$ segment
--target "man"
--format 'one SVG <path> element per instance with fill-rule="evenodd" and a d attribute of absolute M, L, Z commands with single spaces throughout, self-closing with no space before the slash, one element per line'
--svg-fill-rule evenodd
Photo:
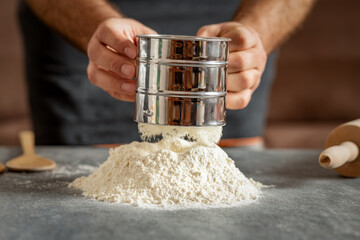
<path fill-rule="evenodd" d="M 227 114 L 227 124 L 223 131 L 224 137 L 233 140 L 250 138 L 257 140 L 253 144 L 261 144 L 266 112 L 268 95 L 274 73 L 276 54 L 268 55 L 291 34 L 303 20 L 313 4 L 314 0 L 243 0 L 240 5 L 237 0 L 181 0 L 114 0 L 110 2 L 105 0 L 28 0 L 20 4 L 20 17 L 25 47 L 27 76 L 33 123 L 38 144 L 88 144 L 129 142 L 138 138 L 136 125 L 133 121 L 133 105 L 128 102 L 134 101 L 136 83 L 133 79 L 135 75 L 136 44 L 135 39 L 136 34 L 144 34 L 157 33 L 195 35 L 207 37 L 224 37 L 231 38 L 229 60 L 226 106 L 229 110 Z"/>

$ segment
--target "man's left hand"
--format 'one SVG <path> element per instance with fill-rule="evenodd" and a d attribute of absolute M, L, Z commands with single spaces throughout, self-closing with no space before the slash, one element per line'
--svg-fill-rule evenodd
<path fill-rule="evenodd" d="M 229 109 L 241 109 L 246 107 L 250 101 L 252 93 L 253 93 L 260 83 L 261 76 L 264 70 L 266 64 L 267 56 L 258 33 L 253 29 L 237 22 L 227 22 L 223 23 L 215 24 L 205 26 L 199 29 L 197 35 L 203 37 L 218 37 L 229 38 L 232 40 L 229 45 L 228 72 L 226 106 Z"/>

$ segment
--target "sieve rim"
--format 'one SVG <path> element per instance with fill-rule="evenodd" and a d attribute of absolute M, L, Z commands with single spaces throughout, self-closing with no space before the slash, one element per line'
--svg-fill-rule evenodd
<path fill-rule="evenodd" d="M 164 90 L 160 90 L 154 91 L 150 89 L 137 88 L 135 93 L 147 95 L 167 96 L 177 97 L 190 98 L 195 98 L 193 99 L 200 98 L 215 98 L 224 97 L 228 94 L 227 93 L 226 91 L 214 91 L 210 92 L 194 91 L 178 91 Z"/>
<path fill-rule="evenodd" d="M 159 34 L 139 34 L 135 37 L 142 38 L 163 39 L 172 40 L 176 40 L 195 41 L 203 41 L 220 42 L 222 41 L 229 42 L 232 40 L 229 38 L 211 37 L 202 37 L 186 35 L 177 35 Z"/>
<path fill-rule="evenodd" d="M 166 126 L 172 126 L 188 128 L 192 128 L 194 127 L 199 128 L 216 127 L 224 127 L 226 124 L 226 122 L 211 122 L 205 125 L 205 124 L 187 125 L 169 124 L 170 123 L 165 124 L 161 124 L 152 122 L 149 122 L 141 121 L 141 119 L 137 120 L 138 119 L 134 119 L 132 120 L 136 123 L 148 124 L 153 125 L 159 126 L 157 125 Z"/>
<path fill-rule="evenodd" d="M 173 66 L 194 67 L 227 67 L 228 63 L 227 61 L 216 61 L 188 60 L 167 59 L 151 58 L 138 58 L 137 60 L 139 64 L 154 65 L 162 65 Z"/>

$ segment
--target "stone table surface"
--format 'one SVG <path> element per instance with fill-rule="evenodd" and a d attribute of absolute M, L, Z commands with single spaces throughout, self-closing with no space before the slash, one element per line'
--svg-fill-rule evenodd
<path fill-rule="evenodd" d="M 57 161 L 57 168 L 52 171 L 37 173 L 20 173 L 6 172 L 0 175 L 0 239 L 102 239 L 272 239 L 360 239 L 360 178 L 354 179 L 340 177 L 335 171 L 321 168 L 317 161 L 319 150 L 275 150 L 253 151 L 234 148 L 225 150 L 236 161 L 236 165 L 247 176 L 274 187 L 263 190 L 262 198 L 250 205 L 232 208 L 175 210 L 171 211 L 142 209 L 137 207 L 95 201 L 82 196 L 78 190 L 67 188 L 68 183 L 80 176 L 87 175 L 108 157 L 108 149 L 88 147 L 37 147 L 37 153 Z M 20 149 L 15 147 L 0 147 L 0 162 L 4 163 L 11 158 L 21 154 Z"/>

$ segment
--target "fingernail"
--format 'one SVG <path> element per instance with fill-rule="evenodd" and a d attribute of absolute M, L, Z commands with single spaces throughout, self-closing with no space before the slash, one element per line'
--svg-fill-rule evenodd
<path fill-rule="evenodd" d="M 122 73 L 124 73 L 124 74 L 129 76 L 133 76 L 135 72 L 135 67 L 133 65 L 129 64 L 124 64 L 121 68 Z"/>
<path fill-rule="evenodd" d="M 127 92 L 132 93 L 135 91 L 136 87 L 134 84 L 128 83 L 123 83 L 122 85 L 122 89 Z"/>
<path fill-rule="evenodd" d="M 136 58 L 137 53 L 135 49 L 128 47 L 127 46 L 124 50 L 125 55 L 130 58 L 132 59 Z"/>

